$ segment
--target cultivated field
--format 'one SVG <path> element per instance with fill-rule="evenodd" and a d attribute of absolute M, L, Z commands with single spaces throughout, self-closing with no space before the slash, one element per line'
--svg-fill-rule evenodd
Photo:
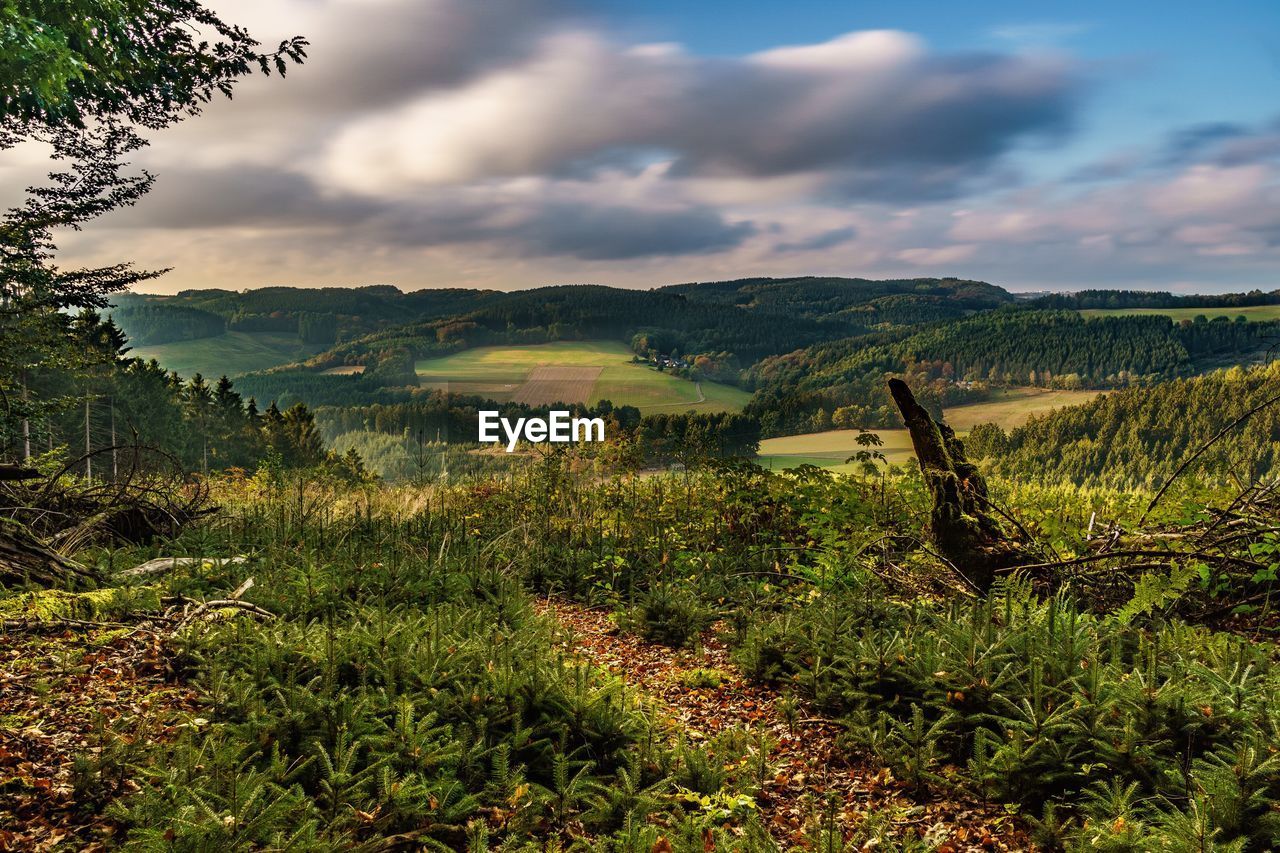
<path fill-rule="evenodd" d="M 1088 402 L 1100 393 L 1094 390 L 1069 391 L 1028 388 L 1016 388 L 1003 391 L 991 400 L 970 405 L 954 407 L 943 412 L 946 422 L 958 432 L 966 432 L 979 423 L 996 423 L 1007 429 L 1022 425 L 1033 415 L 1044 413 L 1053 409 Z"/>
<path fill-rule="evenodd" d="M 268 332 L 228 332 L 221 335 L 190 341 L 182 341 L 150 346 L 136 346 L 128 354 L 145 360 L 154 358 L 166 369 L 177 372 L 186 379 L 199 372 L 207 378 L 215 378 L 225 374 L 232 377 L 285 364 L 305 358 L 319 351 L 319 347 L 304 345 L 296 335 Z"/>
<path fill-rule="evenodd" d="M 1021 425 L 1033 415 L 1060 407 L 1084 402 L 1097 395 L 1097 391 L 1057 391 L 1025 388 L 1008 390 L 994 400 L 950 409 L 944 413 L 945 421 L 959 433 L 964 433 L 977 424 L 995 422 L 1008 429 Z M 858 468 L 857 463 L 845 463 L 848 458 L 863 448 L 856 443 L 858 430 L 832 430 L 823 432 L 769 439 L 760 442 L 759 461 L 765 468 L 785 469 L 810 464 L 839 471 L 849 471 Z M 890 464 L 900 464 L 912 458 L 913 452 L 909 436 L 905 429 L 876 430 L 883 443 L 878 449 Z"/>
<path fill-rule="evenodd" d="M 540 366 L 534 368 L 513 396 L 514 402 L 534 406 L 558 403 L 588 403 L 592 392 L 601 373 L 604 368 L 597 366 Z"/>
<path fill-rule="evenodd" d="M 1086 309 L 1079 311 L 1084 317 L 1114 316 L 1155 315 L 1167 316 L 1175 320 L 1192 320 L 1200 314 L 1210 319 L 1221 316 L 1232 319 L 1242 315 L 1251 321 L 1280 320 L 1280 305 L 1266 305 L 1230 308 L 1130 308 L 1108 309 Z"/>
<path fill-rule="evenodd" d="M 500 402 L 511 401 L 535 403 L 611 400 L 616 405 L 634 405 L 646 413 L 691 411 L 723 411 L 740 409 L 751 395 L 729 386 L 708 382 L 694 383 L 631 362 L 632 352 L 620 342 L 590 341 L 521 346 L 480 347 L 441 358 L 419 361 L 416 368 L 423 386 L 452 390 L 457 393 L 480 395 Z M 589 371 L 593 378 L 590 388 L 586 386 Z"/>

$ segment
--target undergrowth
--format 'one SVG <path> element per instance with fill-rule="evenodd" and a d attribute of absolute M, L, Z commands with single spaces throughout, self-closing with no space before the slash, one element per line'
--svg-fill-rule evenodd
<path fill-rule="evenodd" d="M 797 700 L 845 723 L 848 750 L 884 764 L 921 799 L 958 794 L 1004 803 L 1023 816 L 1043 849 L 1267 850 L 1280 843 L 1277 676 L 1272 645 L 1181 623 L 1159 607 L 1123 617 L 1013 580 L 982 601 L 962 593 L 918 541 L 927 501 L 918 477 L 835 478 L 812 469 L 775 475 L 744 465 L 649 479 L 582 480 L 553 456 L 505 478 L 418 489 L 230 478 L 217 486 L 224 513 L 160 548 L 97 556 L 119 567 L 160 553 L 249 557 L 244 564 L 199 565 L 110 594 L 110 601 L 144 609 L 157 596 L 220 597 L 253 575 L 247 599 L 277 617 L 266 622 L 232 619 L 182 632 L 176 663 L 204 703 L 177 741 L 137 759 L 141 791 L 110 806 L 136 849 L 531 849 L 555 838 L 566 848 L 625 850 L 775 849 L 754 806 L 767 750 L 731 739 L 699 746 L 670 738 L 636 690 L 558 649 L 552 625 L 531 607 L 532 594 L 559 594 L 616 610 L 621 628 L 679 647 L 717 630 L 751 679 L 777 684 L 794 714 Z M 1061 553 L 1080 552 L 1089 515 L 1132 523 L 1133 496 L 1011 487 L 1026 527 Z M 930 847 L 929 840 L 889 838 L 875 819 L 842 827 L 832 805 L 815 798 L 808 843 L 837 851 L 867 842 Z M 717 673 L 690 674 L 687 690 L 716 686 Z"/>

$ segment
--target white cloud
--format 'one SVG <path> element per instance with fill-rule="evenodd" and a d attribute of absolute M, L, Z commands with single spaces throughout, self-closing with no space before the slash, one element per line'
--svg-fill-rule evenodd
<path fill-rule="evenodd" d="M 677 44 L 629 43 L 578 0 L 220 0 L 216 8 L 267 43 L 301 32 L 312 40 L 311 59 L 285 80 L 254 78 L 203 115 L 161 135 L 139 161 L 160 175 L 153 197 L 68 241 L 67 263 L 135 259 L 145 266 L 177 267 L 158 287 L 389 282 L 405 287 L 448 285 L 514 287 L 575 280 L 631 285 L 768 274 L 972 275 L 1016 287 L 1149 284 L 1200 279 L 1218 288 L 1271 275 L 1280 245 L 1280 122 L 1255 129 L 1217 123 L 1188 129 L 1162 147 L 1140 141 L 1070 178 L 1027 186 L 1010 156 L 1029 138 L 1053 138 L 1073 126 L 1084 90 L 1077 62 L 1033 45 L 1071 35 L 1065 30 L 1007 30 L 1016 47 L 976 54 L 940 52 L 910 33 L 880 30 L 845 34 L 814 44 L 785 45 L 740 57 L 702 57 Z M 0 164 L 0 189 L 15 189 L 39 159 L 11 150 Z"/>

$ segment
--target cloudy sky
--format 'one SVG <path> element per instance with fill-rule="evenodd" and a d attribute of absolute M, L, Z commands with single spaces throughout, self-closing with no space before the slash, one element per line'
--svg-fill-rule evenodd
<path fill-rule="evenodd" d="M 1055 2 L 815 0 L 211 0 L 211 6 L 267 43 L 298 33 L 312 40 L 311 58 L 286 79 L 248 80 L 232 100 L 159 136 L 139 160 L 160 176 L 151 197 L 65 241 L 69 262 L 135 261 L 175 269 L 146 289 L 390 283 L 405 289 L 442 286 L 514 288 L 581 282 L 634 286 L 757 275 L 958 276 L 984 279 L 1018 290 L 1107 286 L 1212 291 L 1280 287 L 1280 6 L 1273 0 Z M 11 188 L 32 154 L 21 150 L 0 166 L 0 186 Z"/>

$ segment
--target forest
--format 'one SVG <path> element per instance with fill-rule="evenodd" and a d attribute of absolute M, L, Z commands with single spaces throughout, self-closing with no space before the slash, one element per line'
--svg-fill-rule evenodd
<path fill-rule="evenodd" d="M 45 145 L 55 170 L 5 212 L 0 241 L 0 849 L 52 851 L 612 851 L 628 853 L 927 851 L 1265 851 L 1280 848 L 1280 707 L 1276 599 L 1280 567 L 1280 365 L 1272 358 L 1276 320 L 1081 315 L 1096 308 L 1269 306 L 1274 294 L 1178 295 L 1096 290 L 1030 299 L 973 279 L 754 278 L 631 289 L 589 285 L 524 290 L 248 287 L 147 295 L 162 273 L 122 261 L 82 268 L 66 262 L 62 238 L 116 209 L 145 204 L 155 176 L 129 165 L 154 132 L 192 120 L 255 74 L 271 87 L 311 60 L 302 36 L 268 46 L 198 3 L 13 2 L 0 6 L 0 150 Z M 454 394 L 419 379 L 419 360 L 484 346 L 609 341 L 585 370 L 680 383 L 680 403 L 589 399 L 531 406 L 505 389 Z M 181 375 L 132 347 L 206 341 L 234 332 L 296 335 L 320 354 L 241 375 Z M 606 421 L 603 443 L 481 448 L 474 439 L 478 410 L 539 417 L 554 408 Z M 855 439 L 847 471 L 758 465 L 762 439 L 838 429 Z M 1029 389 L 1097 390 L 1097 397 L 1008 423 L 953 428 L 947 415 L 964 402 L 1019 399 Z M 885 430 L 909 443 L 912 457 L 890 465 Z"/>
<path fill-rule="evenodd" d="M 1150 385 L 1187 375 L 1216 359 L 1249 362 L 1268 350 L 1277 334 L 1277 323 L 1231 321 L 1224 319 L 1176 322 L 1157 316 L 1085 318 L 1074 312 L 1011 309 L 985 313 L 957 321 L 932 325 L 913 333 L 899 331 L 849 338 L 761 360 L 744 373 L 744 382 L 757 393 L 747 410 L 761 417 L 767 435 L 824 429 L 849 417 L 849 426 L 890 426 L 898 416 L 884 389 L 883 378 L 889 371 L 907 376 L 935 412 L 948 405 L 982 399 L 992 387 L 1109 388 Z"/>

